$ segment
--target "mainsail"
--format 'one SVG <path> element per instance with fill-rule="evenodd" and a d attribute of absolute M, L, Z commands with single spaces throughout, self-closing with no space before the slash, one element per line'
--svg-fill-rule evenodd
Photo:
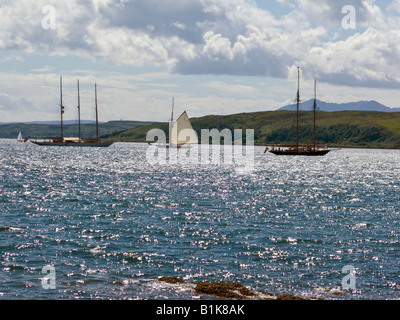
<path fill-rule="evenodd" d="M 170 146 L 178 146 L 190 144 L 198 144 L 198 137 L 191 124 L 188 116 L 185 110 L 176 122 L 172 121 L 170 123 L 170 133 L 169 138 L 170 136 L 169 142 Z"/>

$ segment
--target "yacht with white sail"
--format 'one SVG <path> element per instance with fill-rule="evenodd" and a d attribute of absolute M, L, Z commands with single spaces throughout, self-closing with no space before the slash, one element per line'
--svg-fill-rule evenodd
<path fill-rule="evenodd" d="M 24 140 L 22 136 L 22 132 L 20 131 L 17 138 L 18 142 L 24 142 Z"/>
<path fill-rule="evenodd" d="M 165 144 L 160 143 L 155 145 L 158 147 L 177 148 L 189 148 L 199 143 L 198 137 L 196 132 L 193 128 L 191 124 L 190 120 L 186 111 L 185 110 L 175 122 L 174 117 L 174 106 L 175 100 L 173 97 L 172 102 L 172 110 L 171 117 L 169 121 L 169 143 Z"/>

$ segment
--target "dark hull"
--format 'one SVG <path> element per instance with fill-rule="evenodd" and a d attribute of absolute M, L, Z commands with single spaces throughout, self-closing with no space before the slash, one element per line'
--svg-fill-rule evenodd
<path fill-rule="evenodd" d="M 34 141 L 30 141 L 33 143 L 40 146 L 49 146 L 68 147 L 107 147 L 111 146 L 114 142 L 105 142 L 101 141 L 97 142 L 45 142 L 47 141 L 42 142 Z"/>
<path fill-rule="evenodd" d="M 272 150 L 270 152 L 278 156 L 324 156 L 330 152 L 330 150 Z"/>

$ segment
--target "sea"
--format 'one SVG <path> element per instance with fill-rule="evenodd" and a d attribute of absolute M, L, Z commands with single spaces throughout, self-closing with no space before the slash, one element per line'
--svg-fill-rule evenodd
<path fill-rule="evenodd" d="M 287 294 L 308 298 L 340 300 L 396 300 L 400 298 L 400 150 L 344 149 L 334 150 L 324 157 L 279 157 L 265 151 L 265 147 L 254 147 L 252 170 L 238 170 L 236 163 L 149 162 L 147 144 L 131 143 L 117 143 L 108 148 L 39 147 L 29 142 L 25 143 L 2 139 L 0 145 L 0 300 L 204 300 L 217 298 L 198 293 L 195 289 L 196 284 L 204 282 L 240 283 L 258 294 L 252 299 Z M 161 277 L 177 277 L 185 282 L 176 284 L 159 281 Z"/>

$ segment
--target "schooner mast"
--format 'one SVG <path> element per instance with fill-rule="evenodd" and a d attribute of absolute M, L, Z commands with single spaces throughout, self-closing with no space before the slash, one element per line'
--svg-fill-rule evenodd
<path fill-rule="evenodd" d="M 61 136 L 62 140 L 64 138 L 63 123 L 64 108 L 63 104 L 63 100 L 62 83 L 62 77 L 60 77 L 60 100 L 61 122 Z"/>
<path fill-rule="evenodd" d="M 297 142 L 296 147 L 298 151 L 299 148 L 299 113 L 300 95 L 300 70 L 298 66 L 298 88 L 296 102 L 297 100 Z"/>
<path fill-rule="evenodd" d="M 98 107 L 97 90 L 97 83 L 95 83 L 95 104 L 96 120 L 96 139 L 99 139 L 99 133 L 98 116 Z"/>
<path fill-rule="evenodd" d="M 78 91 L 78 107 L 77 105 L 78 111 L 78 138 L 81 139 L 81 122 L 80 105 L 80 91 L 79 80 L 77 81 Z"/>
<path fill-rule="evenodd" d="M 313 145 L 314 151 L 316 148 L 316 111 L 317 107 L 316 92 L 316 79 L 314 82 L 314 97 L 313 114 L 314 118 L 313 125 Z"/>

